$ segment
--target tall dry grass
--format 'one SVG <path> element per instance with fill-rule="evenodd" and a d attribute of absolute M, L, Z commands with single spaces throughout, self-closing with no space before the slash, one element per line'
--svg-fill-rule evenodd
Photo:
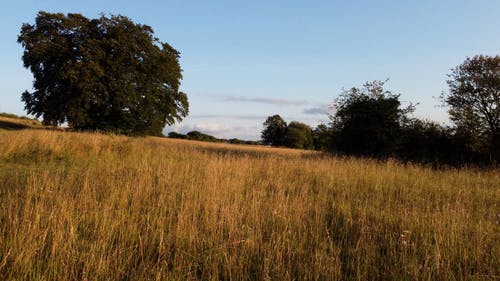
<path fill-rule="evenodd" d="M 201 143 L 154 138 L 131 138 L 105 135 L 46 131 L 0 132 L 0 280 L 498 280 L 500 273 L 500 171 L 432 170 L 415 166 L 403 166 L 393 162 L 381 163 L 366 160 L 340 159 L 305 151 Z"/>

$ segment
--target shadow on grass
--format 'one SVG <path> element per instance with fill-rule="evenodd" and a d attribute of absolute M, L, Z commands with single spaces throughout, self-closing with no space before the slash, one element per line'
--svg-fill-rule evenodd
<path fill-rule="evenodd" d="M 24 124 L 0 120 L 0 129 L 11 130 L 19 130 L 32 128 L 29 126 Z"/>
<path fill-rule="evenodd" d="M 248 157 L 254 159 L 272 157 L 276 158 L 276 157 L 285 159 L 294 158 L 300 158 L 308 160 L 320 160 L 332 157 L 332 154 L 322 152 L 318 152 L 312 153 L 312 151 L 306 151 L 302 154 L 291 154 L 281 153 L 270 150 L 269 151 L 263 150 L 246 150 L 238 149 L 238 147 L 231 148 L 223 147 L 204 147 L 199 149 L 207 153 L 226 156 L 235 157 Z"/>

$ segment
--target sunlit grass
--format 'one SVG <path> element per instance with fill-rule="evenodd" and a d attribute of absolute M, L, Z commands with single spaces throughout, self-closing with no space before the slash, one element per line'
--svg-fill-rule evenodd
<path fill-rule="evenodd" d="M 98 134 L 24 130 L 14 132 L 0 131 L 0 280 L 328 280 L 497 280 L 500 275 L 500 171 L 433 170 L 416 166 L 346 158 L 341 159 L 315 152 L 238 145 L 214 144 L 157 138 L 134 138 Z"/>

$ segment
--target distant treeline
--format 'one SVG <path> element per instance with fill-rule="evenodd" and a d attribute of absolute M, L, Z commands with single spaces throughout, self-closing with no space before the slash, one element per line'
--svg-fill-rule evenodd
<path fill-rule="evenodd" d="M 322 124 L 313 129 L 305 124 L 293 121 L 288 124 L 278 115 L 271 116 L 263 123 L 262 142 L 268 145 L 326 151 L 337 154 L 375 158 L 379 159 L 396 158 L 402 161 L 430 164 L 437 166 L 447 165 L 452 166 L 478 165 L 498 167 L 500 158 L 500 56 L 477 56 L 468 59 L 461 65 L 452 70 L 448 80 L 449 92 L 441 95 L 442 103 L 449 108 L 448 112 L 453 125 L 447 126 L 428 120 L 422 120 L 412 117 L 415 107 L 412 103 L 402 109 L 399 96 L 383 88 L 386 81 L 367 82 L 363 86 L 344 90 L 332 105 L 333 111 L 328 116 L 331 122 Z"/>
<path fill-rule="evenodd" d="M 283 141 L 271 143 L 267 140 L 262 140 L 265 144 L 282 147 L 310 149 L 341 155 L 366 157 L 379 159 L 396 158 L 404 162 L 431 164 L 435 167 L 445 165 L 457 167 L 467 165 L 497 165 L 493 157 L 493 151 L 483 144 L 478 143 L 475 137 L 449 126 L 444 126 L 434 122 L 426 120 L 411 119 L 403 123 L 396 122 L 391 124 L 374 122 L 379 120 L 373 116 L 366 115 L 366 121 L 373 120 L 373 123 L 365 122 L 366 126 L 356 127 L 356 124 L 347 124 L 343 127 L 336 127 L 334 123 L 318 125 L 315 129 L 301 123 L 306 126 L 300 133 L 294 132 L 296 127 L 289 131 L 288 126 L 283 127 L 281 136 L 277 135 Z M 279 114 L 268 118 L 277 119 Z M 290 124 L 299 123 L 293 120 Z M 295 137 L 290 139 L 291 133 Z"/>
<path fill-rule="evenodd" d="M 421 120 L 412 116 L 416 106 L 411 103 L 403 108 L 398 94 L 394 94 L 383 87 L 387 81 L 366 82 L 363 86 L 344 90 L 332 105 L 332 112 L 328 115 L 329 123 L 319 125 L 313 129 L 309 125 L 296 121 L 288 123 L 279 115 L 269 116 L 263 124 L 264 128 L 261 134 L 261 142 L 219 139 L 196 131 L 190 132 L 186 135 L 171 132 L 168 137 L 204 141 L 271 145 L 271 146 L 318 150 L 340 155 L 367 157 L 379 159 L 395 158 L 407 162 L 430 164 L 437 167 L 445 165 L 458 167 L 469 165 L 490 166 L 497 167 L 500 159 L 500 56 L 477 56 L 466 59 L 464 63 L 453 69 L 448 81 L 449 92 L 440 96 L 444 106 L 448 106 L 448 112 L 453 125 L 443 125 L 430 120 Z"/>
<path fill-rule="evenodd" d="M 222 139 L 214 137 L 214 136 L 199 132 L 200 131 L 191 131 L 186 134 L 182 134 L 175 132 L 170 132 L 168 135 L 169 138 L 184 139 L 189 140 L 204 141 L 209 142 L 228 143 L 237 144 L 256 145 L 260 145 L 261 143 L 257 141 L 251 141 L 241 140 L 236 138 L 228 139 Z"/>

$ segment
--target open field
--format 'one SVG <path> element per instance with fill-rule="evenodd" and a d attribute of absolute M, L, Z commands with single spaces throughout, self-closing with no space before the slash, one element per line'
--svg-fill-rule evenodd
<path fill-rule="evenodd" d="M 380 163 L 368 160 L 342 159 L 307 151 L 203 143 L 157 138 L 130 138 L 121 136 L 36 130 L 0 131 L 0 280 L 500 280 L 500 171 L 452 170 L 432 170 L 415 166 L 404 166 L 394 162 Z"/>

